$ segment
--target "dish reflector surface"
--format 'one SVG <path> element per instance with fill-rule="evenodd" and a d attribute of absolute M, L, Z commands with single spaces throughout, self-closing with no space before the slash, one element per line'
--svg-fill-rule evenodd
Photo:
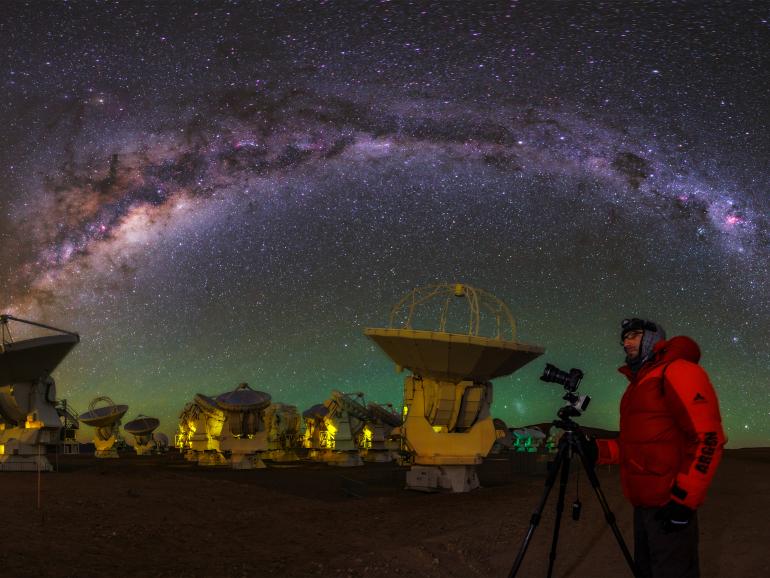
<path fill-rule="evenodd" d="M 109 426 L 121 419 L 128 410 L 128 405 L 121 404 L 101 407 L 91 410 L 80 415 L 78 419 L 87 425 L 94 427 L 102 427 Z"/>
<path fill-rule="evenodd" d="M 199 393 L 194 396 L 194 401 L 207 415 L 222 418 L 222 411 L 215 399 L 204 394 Z"/>
<path fill-rule="evenodd" d="M 322 418 L 328 415 L 329 411 L 327 407 L 323 404 L 317 404 L 303 412 L 303 418 Z"/>
<path fill-rule="evenodd" d="M 141 416 L 129 422 L 124 425 L 124 430 L 133 435 L 144 435 L 152 433 L 159 425 L 160 421 L 156 418 Z"/>
<path fill-rule="evenodd" d="M 222 409 L 229 411 L 240 411 L 242 412 L 263 409 L 270 405 L 271 397 L 269 393 L 253 390 L 246 384 L 241 384 L 235 390 L 217 396 L 216 401 L 217 405 Z"/>
<path fill-rule="evenodd" d="M 377 343 L 394 362 L 418 375 L 435 379 L 456 382 L 467 380 L 483 382 L 512 373 L 544 353 L 544 348 L 522 343 L 462 334 L 404 329 L 368 328 L 363 331 L 368 337 Z"/>
<path fill-rule="evenodd" d="M 34 338 L 3 344 L 0 348 L 0 384 L 6 384 L 32 382 L 40 378 L 50 375 L 78 342 L 79 336 L 67 334 Z"/>

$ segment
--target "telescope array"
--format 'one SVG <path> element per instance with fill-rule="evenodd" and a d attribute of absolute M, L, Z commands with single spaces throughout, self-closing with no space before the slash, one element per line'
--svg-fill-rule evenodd
<path fill-rule="evenodd" d="M 395 460 L 412 465 L 407 475 L 407 488 L 427 491 L 446 490 L 465 492 L 480 486 L 475 468 L 494 446 L 499 449 L 530 450 L 549 441 L 541 431 L 515 430 L 512 435 L 503 421 L 492 419 L 493 378 L 509 375 L 545 352 L 542 348 L 517 341 L 515 323 L 507 306 L 489 293 L 464 284 L 441 284 L 413 289 L 391 309 L 388 328 L 366 328 L 365 333 L 396 363 L 398 370 L 410 370 L 403 383 L 403 414 L 389 405 L 365 403 L 363 392 L 347 393 L 334 389 L 327 399 L 300 414 L 295 406 L 273 402 L 270 394 L 252 389 L 246 382 L 215 396 L 197 393 L 181 412 L 174 443 L 187 459 L 203 466 L 229 466 L 234 469 L 265 468 L 264 461 L 296 461 L 302 456 L 338 467 L 361 466 L 365 461 L 384 462 Z M 0 447 L 0 466 L 11 464 L 51 469 L 41 449 L 55 438 L 63 425 L 57 412 L 55 386 L 50 374 L 79 341 L 77 334 L 7 316 L 0 316 L 2 343 L 0 350 Z M 129 406 L 115 403 L 107 396 L 93 398 L 87 411 L 76 419 L 94 428 L 96 458 L 118 458 L 116 442 L 121 440 L 119 426 Z M 154 454 L 168 447 L 168 437 L 154 433 L 160 424 L 157 418 L 139 415 L 124 426 L 138 455 Z M 17 321 L 58 333 L 19 341 L 12 341 L 8 321 Z M 458 318 L 451 315 L 463 303 L 467 310 Z"/>

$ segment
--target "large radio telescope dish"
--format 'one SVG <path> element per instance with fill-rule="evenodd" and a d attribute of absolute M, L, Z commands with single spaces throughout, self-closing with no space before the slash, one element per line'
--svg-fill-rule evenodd
<path fill-rule="evenodd" d="M 80 338 L 78 334 L 38 323 L 18 318 L 8 315 L 0 315 L 0 385 L 34 382 L 41 378 L 48 377 L 78 343 Z M 59 334 L 32 338 L 15 341 L 10 330 L 10 320 L 26 326 L 31 326 L 59 332 Z"/>
<path fill-rule="evenodd" d="M 391 309 L 388 328 L 368 328 L 363 331 L 401 368 L 409 369 L 413 373 L 404 380 L 405 415 L 401 433 L 412 456 L 412 466 L 407 475 L 407 487 L 420 490 L 450 489 L 455 492 L 468 491 L 480 486 L 475 467 L 489 452 L 498 436 L 490 412 L 493 389 L 491 379 L 511 374 L 543 353 L 544 348 L 517 342 L 515 323 L 509 309 L 501 300 L 480 289 L 457 283 L 432 285 L 411 290 Z"/>
<path fill-rule="evenodd" d="M 464 380 L 483 382 L 512 373 L 543 353 L 544 348 L 517 342 L 515 322 L 508 307 L 500 300 L 486 291 L 461 284 L 439 284 L 415 289 L 406 294 L 391 310 L 388 328 L 368 328 L 363 331 L 399 366 L 408 369 L 418 375 L 435 379 L 457 382 Z M 422 309 L 428 309 L 437 305 L 439 309 L 433 330 L 414 329 L 413 325 L 417 320 Z M 450 305 L 459 298 L 464 298 L 467 305 L 466 319 L 450 319 Z M 464 333 L 447 331 L 450 324 L 464 328 Z M 489 335 L 482 335 L 482 325 Z"/>

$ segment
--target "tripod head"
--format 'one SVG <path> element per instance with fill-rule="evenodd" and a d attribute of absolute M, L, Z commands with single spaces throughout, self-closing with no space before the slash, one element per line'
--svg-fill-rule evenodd
<path fill-rule="evenodd" d="M 576 433 L 581 433 L 582 431 L 578 423 L 568 418 L 564 419 L 553 420 L 552 424 L 556 427 L 561 429 L 565 432 Z"/>

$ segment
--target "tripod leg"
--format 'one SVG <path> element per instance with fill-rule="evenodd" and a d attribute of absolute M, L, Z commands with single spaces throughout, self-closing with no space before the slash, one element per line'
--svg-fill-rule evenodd
<path fill-rule="evenodd" d="M 582 442 L 578 437 L 578 441 L 575 446 L 580 456 L 583 467 L 592 486 L 596 494 L 604 514 L 606 521 L 610 527 L 628 564 L 633 576 L 637 576 L 634 563 L 633 558 L 627 546 L 617 525 L 615 515 L 611 510 L 604 494 L 602 490 L 594 468 L 587 465 L 587 461 L 585 456 L 585 452 L 582 446 Z"/>
<path fill-rule="evenodd" d="M 553 486 L 565 456 L 570 451 L 565 439 L 560 441 L 559 448 L 551 469 L 546 479 L 544 491 L 539 502 L 532 515 L 530 521 L 530 525 L 523 541 L 520 547 L 513 565 L 509 573 L 508 578 L 514 578 L 519 570 L 530 541 L 535 530 L 538 525 L 548 497 Z"/>
<path fill-rule="evenodd" d="M 571 457 L 569 449 L 570 444 L 567 444 L 562 465 L 560 483 L 552 541 L 549 557 L 549 563 L 547 577 L 551 578 L 555 560 L 561 520 L 564 508 L 564 503 L 566 490 L 569 478 Z"/>

